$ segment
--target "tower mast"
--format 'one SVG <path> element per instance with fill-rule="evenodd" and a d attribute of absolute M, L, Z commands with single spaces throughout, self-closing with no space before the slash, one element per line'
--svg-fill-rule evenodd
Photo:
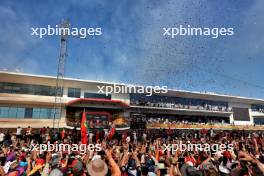
<path fill-rule="evenodd" d="M 55 122 L 57 119 L 57 128 L 59 128 L 60 118 L 61 120 L 62 106 L 62 101 L 64 86 L 63 82 L 65 74 L 65 62 L 67 55 L 67 40 L 69 32 L 69 27 L 70 25 L 68 20 L 63 20 L 61 24 L 59 29 L 60 31 L 60 50 L 58 64 L 56 82 L 55 93 L 55 97 L 53 113 L 53 130 L 55 127 Z"/>

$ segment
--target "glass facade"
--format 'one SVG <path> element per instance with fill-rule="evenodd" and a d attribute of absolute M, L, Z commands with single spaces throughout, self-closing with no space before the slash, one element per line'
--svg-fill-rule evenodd
<path fill-rule="evenodd" d="M 25 110 L 25 108 L 11 107 L 0 107 L 0 118 L 8 118 L 6 117 L 13 118 L 24 118 Z"/>
<path fill-rule="evenodd" d="M 37 85 L 25 84 L 15 83 L 1 82 L 0 85 L 0 93 L 20 94 L 40 95 L 45 96 L 55 96 L 55 87 L 41 85 Z"/>
<path fill-rule="evenodd" d="M 111 95 L 108 95 L 96 93 L 91 93 L 85 92 L 84 94 L 84 98 L 96 98 L 107 99 L 111 99 Z"/>
<path fill-rule="evenodd" d="M 80 98 L 81 93 L 81 89 L 79 88 L 68 88 L 68 97 Z"/>
<path fill-rule="evenodd" d="M 33 110 L 33 114 L 32 118 L 42 119 L 49 118 L 53 118 L 54 114 L 54 109 L 52 108 L 34 108 Z"/>
<path fill-rule="evenodd" d="M 25 113 L 24 117 L 27 118 L 32 118 L 33 114 L 33 108 L 25 108 Z"/>
<path fill-rule="evenodd" d="M 0 118 L 20 118 L 45 119 L 53 119 L 54 113 L 54 109 L 52 108 L 41 108 L 23 107 L 6 107 L 2 106 L 4 107 L 0 107 Z M 57 117 L 55 118 L 58 118 L 58 115 L 56 115 Z"/>
<path fill-rule="evenodd" d="M 259 125 L 264 125 L 264 116 L 262 117 L 254 117 L 254 124 Z"/>

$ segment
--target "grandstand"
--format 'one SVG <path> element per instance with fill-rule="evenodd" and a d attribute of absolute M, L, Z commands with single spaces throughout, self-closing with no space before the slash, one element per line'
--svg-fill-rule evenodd
<path fill-rule="evenodd" d="M 164 94 L 156 94 L 152 96 L 147 96 L 143 94 L 115 94 L 107 95 L 99 93 L 98 86 L 107 85 L 112 85 L 115 83 L 84 80 L 78 79 L 64 78 L 64 88 L 62 97 L 63 107 L 61 116 L 55 118 L 56 122 L 56 127 L 63 128 L 70 128 L 79 127 L 82 111 L 85 110 L 90 128 L 111 128 L 109 122 L 116 124 L 117 129 L 138 128 L 192 128 L 197 129 L 204 128 L 227 129 L 253 129 L 262 130 L 264 122 L 264 100 L 258 99 L 225 95 L 174 90 L 169 90 Z M 34 128 L 40 128 L 44 126 L 52 127 L 53 123 L 55 87 L 56 83 L 56 77 L 20 73 L 6 72 L 0 72 L 0 128 L 17 128 L 18 125 L 24 128 L 30 126 Z"/>

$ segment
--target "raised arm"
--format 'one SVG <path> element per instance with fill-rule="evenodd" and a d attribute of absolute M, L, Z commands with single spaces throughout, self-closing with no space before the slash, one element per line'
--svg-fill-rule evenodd
<path fill-rule="evenodd" d="M 117 164 L 112 157 L 112 155 L 111 150 L 107 150 L 105 151 L 106 155 L 106 156 L 109 162 L 109 164 L 111 167 L 111 172 L 112 174 L 110 175 L 115 176 L 121 176 L 121 172 L 120 169 Z"/>

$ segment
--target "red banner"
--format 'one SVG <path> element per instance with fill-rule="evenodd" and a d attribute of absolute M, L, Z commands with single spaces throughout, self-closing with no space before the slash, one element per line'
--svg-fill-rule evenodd
<path fill-rule="evenodd" d="M 87 144 L 87 140 L 88 142 L 87 137 L 87 123 L 86 114 L 84 110 L 82 114 L 81 127 L 81 140 L 82 144 Z"/>

